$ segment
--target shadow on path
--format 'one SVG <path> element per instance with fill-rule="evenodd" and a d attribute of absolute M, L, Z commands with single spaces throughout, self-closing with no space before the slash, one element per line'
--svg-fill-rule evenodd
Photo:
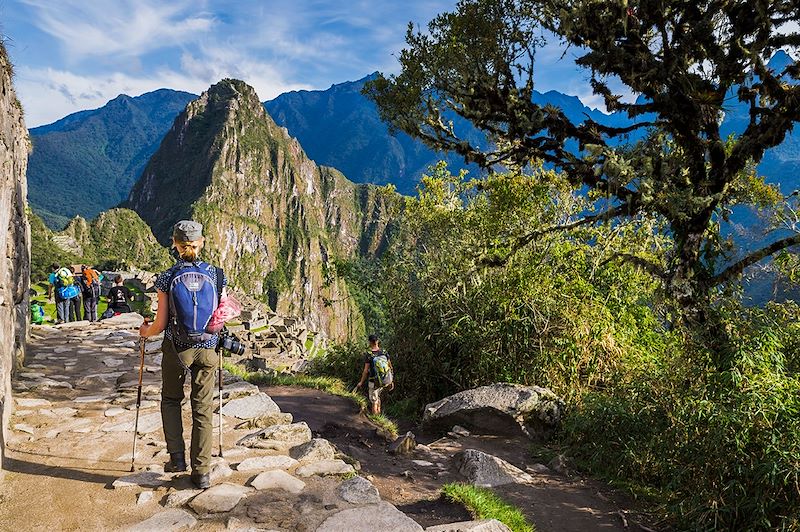
<path fill-rule="evenodd" d="M 87 468 L 75 468 L 65 467 L 61 465 L 51 465 L 18 459 L 7 456 L 2 466 L 7 471 L 33 475 L 67 479 L 106 485 L 109 485 L 120 476 L 118 475 L 102 474 L 91 471 L 119 471 L 123 470 L 128 472 L 128 468 L 118 463 L 121 467 L 112 469 L 108 468 L 99 469 Z M 36 453 L 25 453 L 38 456 L 50 456 L 48 455 L 40 455 Z M 25 451 L 13 451 L 17 453 L 23 453 Z"/>

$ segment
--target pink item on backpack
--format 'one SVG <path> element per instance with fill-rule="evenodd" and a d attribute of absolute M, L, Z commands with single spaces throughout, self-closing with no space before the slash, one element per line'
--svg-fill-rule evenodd
<path fill-rule="evenodd" d="M 217 307 L 212 315 L 206 328 L 207 332 L 215 334 L 222 330 L 226 322 L 240 315 L 242 310 L 241 305 L 232 295 L 225 294 L 221 299 Z"/>

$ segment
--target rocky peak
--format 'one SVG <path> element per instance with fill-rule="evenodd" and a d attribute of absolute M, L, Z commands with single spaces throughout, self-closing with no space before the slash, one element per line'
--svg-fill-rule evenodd
<path fill-rule="evenodd" d="M 173 223 L 185 218 L 194 218 L 206 225 L 206 258 L 220 265 L 239 288 L 265 301 L 282 314 L 306 317 L 311 327 L 335 337 L 346 336 L 357 318 L 357 311 L 349 301 L 346 284 L 334 275 L 331 260 L 376 252 L 385 240 L 388 196 L 372 186 L 356 186 L 335 169 L 320 167 L 307 157 L 299 143 L 273 121 L 262 106 L 253 88 L 241 81 L 225 79 L 209 88 L 180 114 L 131 193 L 127 205 L 140 214 L 163 244 L 169 245 Z"/>

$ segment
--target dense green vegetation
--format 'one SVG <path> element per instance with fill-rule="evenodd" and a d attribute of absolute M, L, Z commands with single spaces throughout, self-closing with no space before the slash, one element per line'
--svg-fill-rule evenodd
<path fill-rule="evenodd" d="M 657 262 L 670 252 L 675 244 L 655 230 L 658 221 L 646 218 L 545 233 L 505 261 L 493 260 L 516 237 L 593 209 L 586 199 L 572 194 L 562 176 L 551 171 L 499 174 L 478 181 L 451 175 L 442 164 L 425 177 L 417 198 L 407 200 L 403 221 L 394 242 L 378 264 L 347 275 L 364 281 L 362 297 L 378 309 L 365 315 L 377 318 L 367 328 L 380 332 L 397 368 L 397 389 L 385 399 L 386 411 L 397 418 L 421 413 L 421 405 L 455 391 L 500 381 L 547 385 L 566 399 L 568 406 L 564 429 L 554 443 L 581 469 L 619 483 L 655 502 L 655 510 L 680 529 L 797 527 L 800 499 L 795 483 L 800 481 L 800 382 L 798 307 L 793 303 L 771 303 L 764 308 L 746 307 L 739 291 L 718 292 L 713 305 L 733 341 L 730 370 L 718 371 L 712 349 L 697 341 L 690 328 L 673 319 L 674 308 L 654 277 L 628 263 L 612 260 L 617 253 L 633 253 Z M 356 342 L 329 349 L 314 365 L 316 372 L 337 376 L 352 385 L 357 380 L 364 347 Z"/>
<path fill-rule="evenodd" d="M 514 532 L 534 532 L 534 528 L 527 520 L 522 512 L 518 509 L 504 501 L 489 489 L 476 487 L 468 484 L 450 483 L 442 487 L 443 494 L 449 499 L 464 505 L 472 515 L 474 519 L 495 519 L 503 523 Z"/>

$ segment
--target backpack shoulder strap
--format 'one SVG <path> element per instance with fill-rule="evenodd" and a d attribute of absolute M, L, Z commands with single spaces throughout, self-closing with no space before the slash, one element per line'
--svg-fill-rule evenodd
<path fill-rule="evenodd" d="M 221 301 L 223 286 L 224 272 L 222 268 L 216 267 L 215 266 L 216 282 L 217 294 L 218 300 L 218 304 L 220 300 Z"/>

